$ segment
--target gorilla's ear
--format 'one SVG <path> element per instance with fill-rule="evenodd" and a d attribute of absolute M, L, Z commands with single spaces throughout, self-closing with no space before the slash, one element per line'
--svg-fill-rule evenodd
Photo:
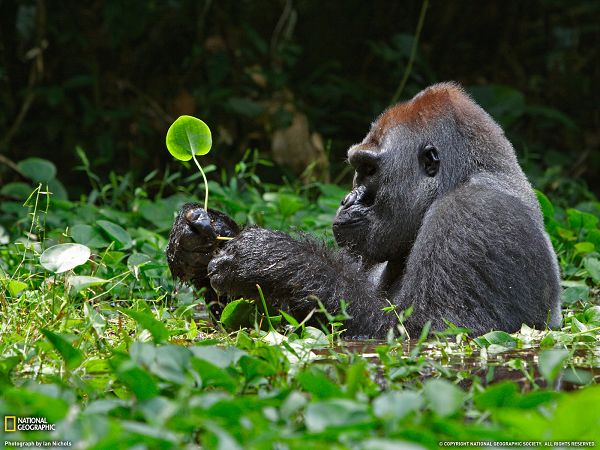
<path fill-rule="evenodd" d="M 432 177 L 438 173 L 439 169 L 440 161 L 437 150 L 433 145 L 427 144 L 420 150 L 419 155 L 419 162 L 424 171 L 427 176 Z"/>

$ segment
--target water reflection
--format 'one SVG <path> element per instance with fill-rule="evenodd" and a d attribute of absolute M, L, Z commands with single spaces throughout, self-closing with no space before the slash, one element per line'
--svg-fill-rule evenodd
<path fill-rule="evenodd" d="M 410 340 L 391 346 L 382 341 L 340 341 L 336 347 L 314 350 L 323 360 L 339 359 L 340 355 L 360 355 L 379 367 L 381 371 L 388 370 L 387 377 L 380 378 L 409 380 L 414 377 L 422 380 L 439 374 L 455 376 L 462 387 L 467 388 L 476 380 L 484 386 L 506 380 L 517 382 L 525 392 L 540 387 L 549 387 L 539 371 L 538 356 L 544 349 L 536 345 L 528 345 L 523 348 L 508 349 L 494 346 L 493 351 L 473 345 L 457 344 L 453 342 L 438 341 L 419 345 L 418 340 Z M 600 383 L 600 345 L 596 343 L 586 343 L 569 345 L 570 356 L 565 366 L 553 384 L 553 389 L 567 391 L 576 389 L 583 385 Z"/>

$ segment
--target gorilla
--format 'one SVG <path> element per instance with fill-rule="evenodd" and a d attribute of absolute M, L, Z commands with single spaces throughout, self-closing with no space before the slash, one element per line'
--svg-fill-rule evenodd
<path fill-rule="evenodd" d="M 348 149 L 348 161 L 355 170 L 352 191 L 342 200 L 332 225 L 338 249 L 331 249 L 309 236 L 292 237 L 286 233 L 255 227 L 242 229 L 224 213 L 187 203 L 175 220 L 167 250 L 167 259 L 173 276 L 207 289 L 207 302 L 230 297 L 257 298 L 259 284 L 269 303 L 286 309 L 300 319 L 311 312 L 319 299 L 331 314 L 340 312 L 342 299 L 346 304 L 345 338 L 382 337 L 397 326 L 397 315 L 381 311 L 392 304 L 398 312 L 413 307 L 403 326 L 411 336 L 418 335 L 429 320 L 433 331 L 446 329 L 447 321 L 479 335 L 492 330 L 517 331 L 523 323 L 541 329 L 560 325 L 560 280 L 556 257 L 546 233 L 538 201 L 516 158 L 514 150 L 497 123 L 455 83 L 439 83 L 424 90 L 410 100 L 390 107 L 377 118 L 364 140 Z M 218 240 L 217 236 L 236 236 L 230 241 Z"/>

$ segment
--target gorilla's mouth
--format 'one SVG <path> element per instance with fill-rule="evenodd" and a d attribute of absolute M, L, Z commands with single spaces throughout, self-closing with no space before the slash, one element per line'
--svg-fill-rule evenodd
<path fill-rule="evenodd" d="M 353 227 L 365 222 L 365 218 L 364 217 L 362 218 L 356 218 L 344 221 L 334 222 L 333 226 L 339 228 Z"/>
<path fill-rule="evenodd" d="M 339 246 L 353 248 L 361 245 L 366 235 L 369 221 L 365 215 L 361 214 L 360 216 L 348 217 L 347 215 L 340 217 L 339 215 L 333 223 L 332 229 L 335 239 Z"/>

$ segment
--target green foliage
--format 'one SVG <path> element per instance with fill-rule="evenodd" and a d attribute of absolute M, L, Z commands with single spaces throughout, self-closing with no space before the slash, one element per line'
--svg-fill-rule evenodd
<path fill-rule="evenodd" d="M 336 449 L 438 449 L 440 441 L 491 440 L 599 440 L 598 350 L 600 325 L 600 203 L 587 189 L 581 175 L 597 188 L 598 156 L 593 151 L 598 120 L 592 89 L 597 47 L 583 45 L 597 34 L 598 3 L 581 0 L 535 4 L 536 14 L 516 14 L 511 1 L 461 9 L 454 1 L 430 4 L 421 43 L 413 54 L 415 17 L 422 2 L 376 9 L 368 2 L 354 1 L 342 8 L 334 2 L 286 2 L 285 9 L 256 7 L 252 2 L 100 2 L 91 16 L 85 3 L 4 2 L 0 8 L 6 45 L 0 46 L 1 153 L 0 183 L 0 415 L 44 417 L 57 425 L 56 433 L 15 432 L 9 438 L 24 441 L 70 440 L 81 448 Z M 225 308 L 220 329 L 209 322 L 200 293 L 173 284 L 165 262 L 166 233 L 182 203 L 199 200 L 196 183 L 205 171 L 188 176 L 157 166 L 168 161 L 160 148 L 166 122 L 197 107 L 219 124 L 214 143 L 224 149 L 210 156 L 222 170 L 208 164 L 212 202 L 242 223 L 313 233 L 331 243 L 330 221 L 345 191 L 334 184 L 279 182 L 283 170 L 247 151 L 248 142 L 266 150 L 275 131 L 289 127 L 297 110 L 308 117 L 311 128 L 330 139 L 327 149 L 336 174 L 347 149 L 389 102 L 414 55 L 403 98 L 452 73 L 506 130 L 534 184 L 547 194 L 538 193 L 546 227 L 558 255 L 563 278 L 563 328 L 556 330 L 533 330 L 526 327 L 513 334 L 495 331 L 474 339 L 452 325 L 446 332 L 410 341 L 343 342 L 341 317 L 322 311 L 324 330 L 309 327 L 286 314 L 242 299 Z M 185 161 L 210 148 L 212 137 L 196 122 L 199 140 L 175 132 L 175 156 Z M 519 17 L 507 34 L 499 17 Z M 510 85 L 481 85 L 481 79 L 505 79 Z M 385 311 L 405 319 L 410 313 L 389 307 Z M 482 65 L 481 54 L 504 55 Z M 462 50 L 460 65 L 447 43 Z M 531 25 L 540 15 L 548 18 L 543 27 Z M 37 157 L 22 159 L 30 151 L 61 164 Z M 469 38 L 474 34 L 481 36 L 476 50 Z M 261 173 L 278 184 L 260 183 Z M 378 27 L 363 27 L 366 17 Z M 69 184 L 69 196 L 57 176 Z M 332 17 L 345 26 L 331 26 Z"/>
<path fill-rule="evenodd" d="M 18 162 L 26 151 L 61 164 L 61 180 L 68 182 L 70 195 L 75 198 L 88 190 L 73 168 L 79 164 L 72 151 L 78 144 L 88 151 L 88 163 L 101 172 L 132 173 L 133 185 L 141 184 L 137 177 L 170 162 L 162 145 L 165 129 L 173 117 L 196 112 L 220 125 L 214 135 L 217 151 L 210 161 L 230 170 L 249 144 L 267 151 L 274 131 L 288 127 L 297 111 L 307 115 L 312 129 L 329 139 L 333 174 L 337 174 L 348 147 L 364 133 L 373 117 L 388 106 L 411 58 L 421 0 L 392 8 L 379 7 L 357 0 L 347 0 L 342 7 L 308 2 L 283 8 L 273 3 L 259 9 L 252 2 L 175 0 L 167 2 L 105 2 L 90 15 L 86 4 L 56 4 L 51 11 L 36 3 L 13 2 L 1 11 L 8 44 L 0 48 L 0 103 L 5 107 L 0 119 L 1 153 Z M 598 188 L 595 178 L 600 162 L 590 130 L 599 128 L 593 89 L 598 49 L 591 44 L 598 31 L 598 3 L 587 0 L 532 3 L 517 11 L 509 1 L 498 6 L 481 1 L 468 11 L 452 2 L 430 3 L 402 98 L 406 98 L 432 82 L 456 78 L 503 124 L 539 188 L 572 206 L 587 196 L 580 175 Z M 514 32 L 507 34 L 497 17 L 515 17 Z M 3 184 L 23 181 L 0 165 Z M 536 17 L 552 17 L 544 27 L 536 26 Z M 500 54 L 510 49 L 509 59 L 481 57 Z M 364 27 L 365 17 L 378 27 Z M 460 49 L 460 64 L 456 64 L 456 49 Z M 490 80 L 502 80 L 503 84 L 490 84 Z M 475 44 L 472 35 L 482 36 Z"/>
<path fill-rule="evenodd" d="M 599 398 L 596 375 L 600 325 L 597 231 L 600 208 L 563 209 L 538 192 L 547 229 L 556 248 L 564 275 L 564 324 L 560 330 L 534 330 L 525 326 L 516 334 L 494 331 L 475 338 L 455 327 L 429 338 L 425 332 L 418 340 L 406 341 L 390 337 L 386 342 L 344 342 L 340 317 L 323 312 L 326 322 L 322 330 L 300 323 L 289 315 L 243 299 L 229 304 L 221 316 L 224 329 L 211 323 L 202 304 L 202 294 L 174 285 L 165 262 L 166 235 L 177 209 L 186 201 L 197 201 L 190 183 L 184 183 L 175 195 L 148 199 L 146 186 L 122 190 L 119 200 L 110 193 L 127 180 L 115 178 L 110 187 L 98 185 L 94 194 L 76 201 L 57 200 L 39 186 L 18 201 L 0 204 L 0 223 L 6 224 L 6 242 L 0 245 L 0 306 L 4 319 L 0 324 L 0 414 L 43 417 L 58 425 L 55 433 L 17 431 L 10 438 L 17 440 L 69 440 L 91 448 L 123 447 L 172 448 L 199 446 L 206 448 L 437 448 L 441 440 L 598 440 Z M 211 182 L 214 203 L 241 222 L 291 230 L 307 230 L 331 241 L 330 222 L 344 192 L 334 185 L 271 185 L 261 183 L 255 169 L 262 161 L 250 151 L 232 174 L 222 173 L 222 184 Z M 173 174 L 172 180 L 183 180 L 182 174 Z"/>

